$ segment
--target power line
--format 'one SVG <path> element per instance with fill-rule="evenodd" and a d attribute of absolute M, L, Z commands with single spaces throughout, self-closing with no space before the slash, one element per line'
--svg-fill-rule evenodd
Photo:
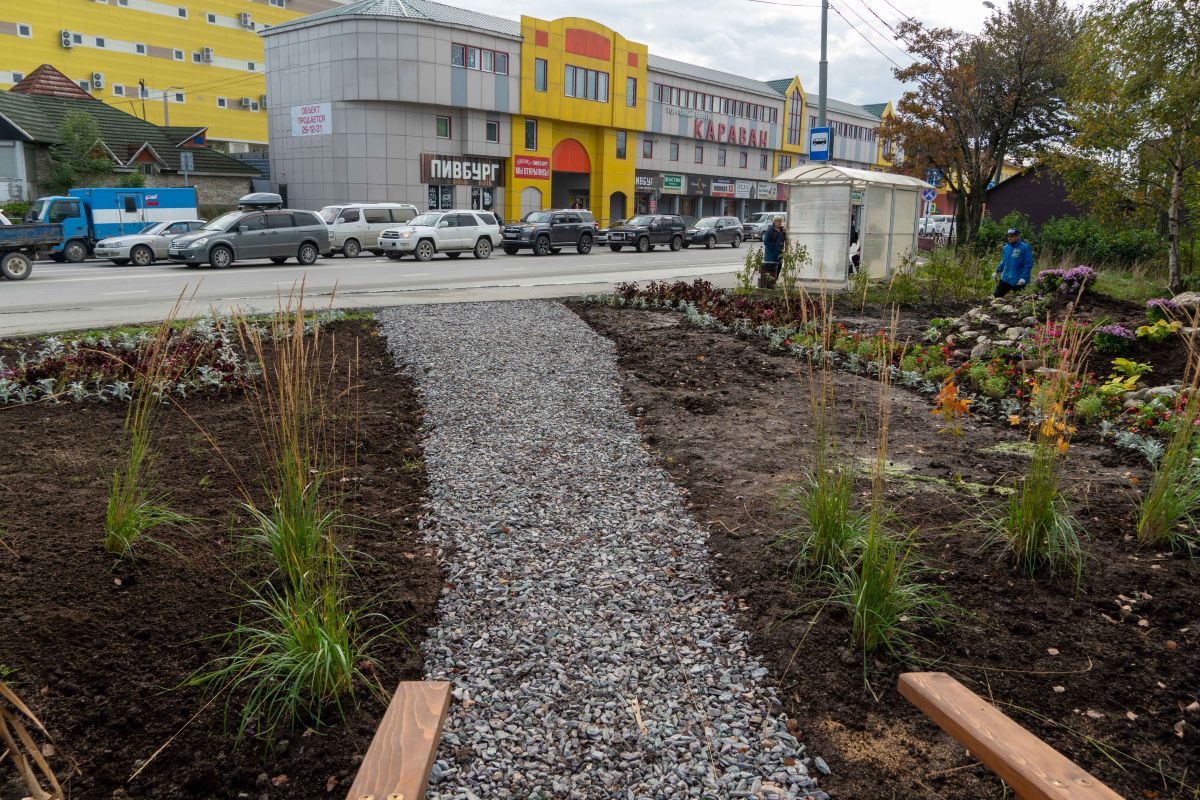
<path fill-rule="evenodd" d="M 852 13 L 871 31 L 885 40 L 898 51 L 902 53 L 904 57 L 911 58 L 912 56 L 908 51 L 896 44 L 895 37 L 887 35 L 874 26 L 851 6 L 847 5 L 844 7 Z"/>
<path fill-rule="evenodd" d="M 898 69 L 906 69 L 889 56 L 883 51 L 868 37 L 864 34 L 839 11 L 837 7 L 830 5 L 831 9 L 846 22 L 848 26 L 862 38 L 873 49 Z"/>

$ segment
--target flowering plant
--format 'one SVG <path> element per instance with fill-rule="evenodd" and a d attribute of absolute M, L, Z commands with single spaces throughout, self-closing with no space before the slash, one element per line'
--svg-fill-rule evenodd
<path fill-rule="evenodd" d="M 1035 286 L 1040 291 L 1048 293 L 1057 291 L 1066 294 L 1074 295 L 1082 291 L 1087 292 L 1094 284 L 1097 277 L 1095 271 L 1088 266 L 1080 265 L 1069 270 L 1053 269 L 1043 270 L 1035 277 Z"/>
<path fill-rule="evenodd" d="M 1154 298 L 1146 301 L 1146 313 L 1147 321 L 1152 324 L 1162 320 L 1170 320 L 1180 312 L 1180 306 L 1172 300 L 1165 298 Z"/>
<path fill-rule="evenodd" d="M 1093 345 L 1097 352 L 1108 354 L 1124 354 L 1132 347 L 1136 340 L 1135 333 L 1118 324 L 1110 324 L 1097 327 L 1093 334 Z"/>

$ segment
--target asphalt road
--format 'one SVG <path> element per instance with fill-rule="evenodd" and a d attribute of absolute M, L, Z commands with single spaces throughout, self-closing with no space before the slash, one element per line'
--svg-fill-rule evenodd
<path fill-rule="evenodd" d="M 351 260 L 342 257 L 324 258 L 306 269 L 293 262 L 278 266 L 266 261 L 250 261 L 222 271 L 164 263 L 143 267 L 91 260 L 77 265 L 38 261 L 30 278 L 19 282 L 0 280 L 0 336 L 56 331 L 160 320 L 182 294 L 188 299 L 183 313 L 194 314 L 216 309 L 271 310 L 303 281 L 307 307 L 356 308 L 416 303 L 574 296 L 604 291 L 619 282 L 705 278 L 719 285 L 732 285 L 732 274 L 739 269 L 747 251 L 743 248 L 687 249 L 676 252 L 663 248 L 644 254 L 600 248 L 585 256 L 566 251 L 550 256 L 494 254 L 489 260 L 476 260 L 468 254 L 454 260 L 441 255 L 424 264 L 409 258 L 399 261 L 367 255 Z"/>

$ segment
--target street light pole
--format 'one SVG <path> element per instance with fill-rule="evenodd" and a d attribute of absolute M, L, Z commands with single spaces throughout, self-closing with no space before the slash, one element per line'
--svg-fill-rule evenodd
<path fill-rule="evenodd" d="M 822 0 L 821 13 L 821 31 L 819 76 L 818 127 L 825 127 L 827 122 L 826 114 L 827 98 L 828 67 L 827 54 L 827 43 L 829 0 Z"/>

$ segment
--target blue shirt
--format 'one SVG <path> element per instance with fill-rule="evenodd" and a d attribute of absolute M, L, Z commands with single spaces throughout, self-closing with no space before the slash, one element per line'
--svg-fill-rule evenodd
<path fill-rule="evenodd" d="M 1031 247 L 1024 240 L 1019 240 L 1016 244 L 1005 244 L 999 265 L 996 270 L 1002 281 L 1015 287 L 1023 279 L 1027 284 L 1030 279 L 1033 266 L 1033 257 Z"/>
<path fill-rule="evenodd" d="M 786 235 L 783 229 L 776 229 L 773 223 L 763 236 L 764 250 L 763 261 L 766 263 L 777 263 L 780 261 L 781 253 L 786 243 Z"/>

